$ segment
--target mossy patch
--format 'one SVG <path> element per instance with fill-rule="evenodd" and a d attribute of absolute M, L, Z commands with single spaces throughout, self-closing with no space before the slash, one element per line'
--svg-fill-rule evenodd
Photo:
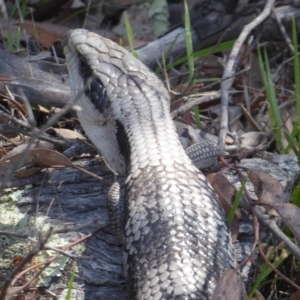
<path fill-rule="evenodd" d="M 17 205 L 19 200 L 21 200 L 24 190 L 16 189 L 6 189 L 0 198 L 0 231 L 8 231 L 17 234 L 29 234 L 32 241 L 33 240 L 37 240 L 40 233 L 45 233 L 49 230 L 50 226 L 47 222 L 47 217 L 40 214 L 33 216 L 20 212 L 20 211 Z M 0 234 L 0 268 L 13 268 L 13 262 L 16 257 L 20 257 L 27 255 L 36 242 L 30 241 L 26 238 L 22 238 Z M 66 256 L 61 255 L 51 263 L 41 275 L 37 284 L 39 286 L 48 286 L 53 276 L 61 276 L 61 272 L 64 268 L 68 259 Z M 53 234 L 48 241 L 47 245 L 54 247 L 62 246 L 68 244 L 69 240 L 64 239 L 61 235 Z M 36 255 L 33 263 L 44 262 L 52 257 L 56 254 L 55 251 L 45 250 Z M 84 245 L 79 245 L 72 248 L 72 253 L 79 256 L 84 250 Z M 39 271 L 38 267 L 34 272 Z"/>

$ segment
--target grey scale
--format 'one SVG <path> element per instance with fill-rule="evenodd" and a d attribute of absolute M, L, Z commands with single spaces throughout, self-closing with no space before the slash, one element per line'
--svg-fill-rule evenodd
<path fill-rule="evenodd" d="M 211 299 L 217 281 L 226 270 L 235 266 L 234 251 L 222 208 L 217 197 L 204 176 L 192 163 L 180 143 L 170 113 L 170 97 L 162 82 L 145 66 L 126 50 L 115 43 L 87 30 L 79 29 L 68 32 L 63 41 L 68 67 L 72 94 L 80 108 L 77 113 L 80 123 L 91 140 L 103 155 L 113 170 L 122 175 L 126 174 L 125 189 L 125 212 L 123 232 L 124 263 L 129 295 L 130 299 L 146 300 L 173 299 Z M 118 134 L 121 128 L 127 142 L 129 151 L 123 151 Z M 94 81 L 99 84 L 101 91 L 98 98 L 93 98 Z M 82 68 L 82 60 L 88 66 L 90 79 L 85 78 L 86 73 Z"/>

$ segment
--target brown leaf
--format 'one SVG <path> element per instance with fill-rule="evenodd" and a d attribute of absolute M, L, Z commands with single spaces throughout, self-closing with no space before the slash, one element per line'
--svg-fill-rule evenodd
<path fill-rule="evenodd" d="M 297 240 L 300 242 L 300 217 L 299 219 L 300 213 L 300 208 L 290 203 L 278 203 L 280 204 L 275 204 L 271 206 L 278 212 L 278 213 L 289 228 Z"/>
<path fill-rule="evenodd" d="M 300 300 L 300 290 L 297 290 L 293 295 L 291 299 L 292 300 Z"/>
<path fill-rule="evenodd" d="M 260 202 L 271 204 L 284 203 L 285 201 L 285 195 L 283 191 L 282 187 L 276 178 L 269 174 L 261 171 L 251 171 L 249 175 L 249 178 L 254 186 L 255 192 Z M 274 215 L 278 215 L 275 211 L 271 209 L 271 210 L 267 208 L 270 214 Z"/>
<path fill-rule="evenodd" d="M 34 25 L 31 21 L 27 21 L 19 25 L 21 27 L 27 30 L 29 34 L 33 36 L 40 44 L 46 48 L 50 48 L 55 41 L 62 39 L 63 35 L 67 32 L 67 28 L 59 30 L 61 31 L 55 30 L 51 30 L 52 27 L 47 23 L 47 27 L 45 27 L 45 24 L 43 24 L 35 22 Z"/>
<path fill-rule="evenodd" d="M 41 171 L 44 168 L 38 168 L 32 167 L 34 168 L 29 168 L 23 169 L 19 171 L 15 172 L 13 177 L 18 179 L 22 178 L 26 178 L 26 177 L 34 175 Z"/>
<path fill-rule="evenodd" d="M 217 173 L 212 173 L 207 176 L 207 178 L 214 190 L 218 196 L 227 217 L 231 209 L 231 205 L 232 201 L 235 197 L 236 193 L 236 189 L 234 185 L 229 182 L 226 177 Z M 237 239 L 239 227 L 239 221 L 237 215 L 237 211 L 230 226 L 231 234 L 233 242 Z"/>
<path fill-rule="evenodd" d="M 7 174 L 8 173 L 9 173 L 13 165 L 17 164 L 20 158 L 21 159 L 22 154 L 18 153 L 19 154 L 16 154 L 7 158 L 4 158 L 0 160 L 0 181 L 2 181 L 6 178 Z M 24 165 L 26 165 L 26 159 L 25 157 Z"/>
<path fill-rule="evenodd" d="M 236 189 L 234 185 L 230 183 L 226 177 L 217 173 L 213 173 L 208 175 L 207 178 L 213 187 L 215 191 L 218 195 L 220 199 L 221 202 L 226 201 L 224 202 L 230 205 L 225 207 L 224 208 L 226 212 L 228 214 L 230 210 L 230 206 L 234 198 L 236 193 Z M 228 212 L 226 210 L 229 208 Z"/>
<path fill-rule="evenodd" d="M 60 166 L 73 167 L 72 162 L 66 157 L 60 153 L 53 150 L 45 149 L 31 149 L 28 154 L 24 159 L 23 163 L 21 167 L 27 166 L 28 167 L 36 166 L 37 167 L 43 167 L 43 168 L 47 167 Z M 0 180 L 5 180 L 7 173 L 11 171 L 12 166 L 18 163 L 23 155 L 23 153 L 19 153 L 0 160 Z"/>
<path fill-rule="evenodd" d="M 233 269 L 228 269 L 222 276 L 219 280 L 216 287 L 213 295 L 212 300 L 232 300 L 234 299 L 245 300 L 247 299 L 247 295 L 245 287 L 241 276 L 238 272 Z"/>
<path fill-rule="evenodd" d="M 28 159 L 36 166 L 43 167 L 64 166 L 69 167 L 73 167 L 73 163 L 66 157 L 62 154 L 56 151 L 47 149 L 34 149 L 28 152 Z"/>

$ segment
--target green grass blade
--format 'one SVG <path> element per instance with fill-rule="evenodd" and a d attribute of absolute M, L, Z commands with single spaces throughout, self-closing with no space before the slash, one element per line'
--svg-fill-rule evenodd
<path fill-rule="evenodd" d="M 292 131 L 291 133 L 287 132 L 285 132 L 286 134 L 286 136 L 288 140 L 288 144 L 284 150 L 283 152 L 284 154 L 288 154 L 289 152 L 295 144 L 297 144 L 296 140 L 296 136 L 299 134 L 298 130 L 298 126 L 294 126 Z M 299 163 L 299 158 L 298 161 Z"/>
<path fill-rule="evenodd" d="M 133 44 L 134 35 L 130 22 L 126 13 L 126 11 L 124 11 L 124 16 L 126 31 L 129 44 L 130 48 L 131 54 L 137 58 L 138 58 L 138 54 L 137 53 L 134 49 Z"/>
<path fill-rule="evenodd" d="M 277 99 L 276 93 L 273 81 L 272 80 L 272 76 L 269 62 L 267 52 L 265 46 L 264 48 L 264 59 L 266 67 L 266 71 L 268 83 L 269 91 L 269 97 L 270 95 L 269 101 L 271 108 L 273 119 L 274 124 L 275 128 L 274 129 L 278 132 L 280 129 L 282 125 L 279 109 Z"/>
<path fill-rule="evenodd" d="M 17 37 L 16 46 L 18 52 L 20 50 L 21 42 L 21 35 L 22 31 L 20 27 L 18 27 L 17 33 Z"/>
<path fill-rule="evenodd" d="M 185 0 L 184 3 L 185 28 L 186 42 L 187 56 L 189 75 L 189 84 L 193 84 L 194 76 L 194 70 L 195 72 L 194 64 L 193 49 L 193 45 L 191 33 L 190 18 L 187 4 Z M 195 119 L 196 127 L 199 128 L 201 127 L 200 118 L 199 106 L 198 105 L 193 108 Z"/>
<path fill-rule="evenodd" d="M 274 133 L 278 149 L 282 152 L 283 150 L 281 139 L 281 131 L 282 125 L 279 108 L 277 100 L 276 91 L 272 80 L 272 76 L 269 62 L 267 53 L 265 48 L 263 48 L 263 54 L 259 46 L 258 48 L 258 58 L 260 70 L 265 89 L 266 94 L 269 105 L 269 113 L 272 124 L 272 129 Z"/>
<path fill-rule="evenodd" d="M 23 1 L 21 7 L 21 17 L 23 20 L 26 14 L 27 8 L 27 2 L 25 1 Z"/>
<path fill-rule="evenodd" d="M 6 38 L 8 46 L 8 50 L 11 52 L 15 51 L 14 50 L 14 47 L 13 40 L 11 32 L 7 31 L 9 32 L 6 32 Z"/>
<path fill-rule="evenodd" d="M 292 199 L 292 204 L 296 205 L 296 206 L 300 207 L 300 185 L 297 185 L 293 192 Z"/>
<path fill-rule="evenodd" d="M 220 44 L 219 46 L 215 47 L 215 46 L 204 49 L 193 53 L 193 56 L 195 60 L 195 58 L 204 57 L 210 54 L 211 54 L 228 50 L 232 49 L 232 48 L 234 44 L 235 40 L 231 40 L 233 41 L 228 41 Z M 174 62 L 168 66 L 168 69 L 170 69 L 184 63 L 188 60 L 187 56 L 184 57 L 179 59 Z"/>
<path fill-rule="evenodd" d="M 265 279 L 273 270 L 269 267 L 267 263 L 265 263 L 261 269 L 260 273 L 255 282 L 248 296 L 248 299 L 252 299 L 252 296 L 253 298 L 255 292 Z M 273 266 L 277 268 L 287 257 L 285 254 L 284 256 L 281 252 L 281 254 L 273 263 L 272 261 Z"/>
<path fill-rule="evenodd" d="M 66 297 L 66 300 L 71 300 L 72 293 L 72 289 L 75 276 L 75 268 L 74 268 L 71 274 L 71 275 L 68 285 L 68 289 Z"/>
<path fill-rule="evenodd" d="M 227 217 L 227 221 L 230 226 L 232 222 L 235 215 L 235 213 L 237 209 L 242 198 L 242 197 L 248 177 L 250 170 L 247 173 L 247 175 L 243 181 L 241 186 L 240 189 L 239 189 L 234 201 L 229 213 Z"/>
<path fill-rule="evenodd" d="M 293 17 L 292 22 L 292 32 L 294 51 L 294 68 L 295 88 L 296 99 L 297 119 L 297 123 L 294 125 L 297 127 L 298 131 L 298 146 L 297 144 L 298 152 L 298 164 L 300 164 L 300 153 L 299 149 L 300 137 L 300 72 L 298 48 L 297 30 L 296 27 L 295 20 Z"/>
<path fill-rule="evenodd" d="M 184 7 L 185 25 L 186 43 L 187 55 L 188 63 L 189 75 L 189 79 L 190 81 L 193 80 L 194 74 L 194 65 L 193 50 L 193 46 L 191 34 L 190 18 L 188 9 L 187 5 L 186 0 L 184 2 Z"/>
<path fill-rule="evenodd" d="M 9 15 L 9 22 L 12 20 L 16 13 L 17 9 L 17 4 L 15 3 L 12 7 L 10 12 Z M 20 0 L 15 0 L 18 1 Z"/>

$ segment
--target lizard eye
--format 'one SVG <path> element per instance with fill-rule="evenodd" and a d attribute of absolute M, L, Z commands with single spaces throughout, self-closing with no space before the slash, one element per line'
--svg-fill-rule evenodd
<path fill-rule="evenodd" d="M 79 56 L 79 72 L 83 79 L 84 79 L 84 83 L 85 89 L 84 91 L 86 95 L 91 101 L 96 109 L 98 109 L 102 114 L 109 105 L 109 102 L 106 93 L 106 89 L 103 85 L 100 79 L 94 75 L 92 70 L 85 58 L 83 56 Z"/>
<path fill-rule="evenodd" d="M 91 77 L 92 75 L 92 71 L 85 57 L 81 55 L 78 55 L 79 61 L 79 66 L 78 64 L 79 72 L 80 76 L 84 78 L 85 80 Z"/>
<path fill-rule="evenodd" d="M 106 93 L 106 88 L 104 88 L 100 81 L 96 78 L 92 78 L 89 83 L 85 90 L 85 93 L 90 99 L 94 105 L 96 109 L 98 109 L 102 114 L 109 105 L 109 102 Z"/>

